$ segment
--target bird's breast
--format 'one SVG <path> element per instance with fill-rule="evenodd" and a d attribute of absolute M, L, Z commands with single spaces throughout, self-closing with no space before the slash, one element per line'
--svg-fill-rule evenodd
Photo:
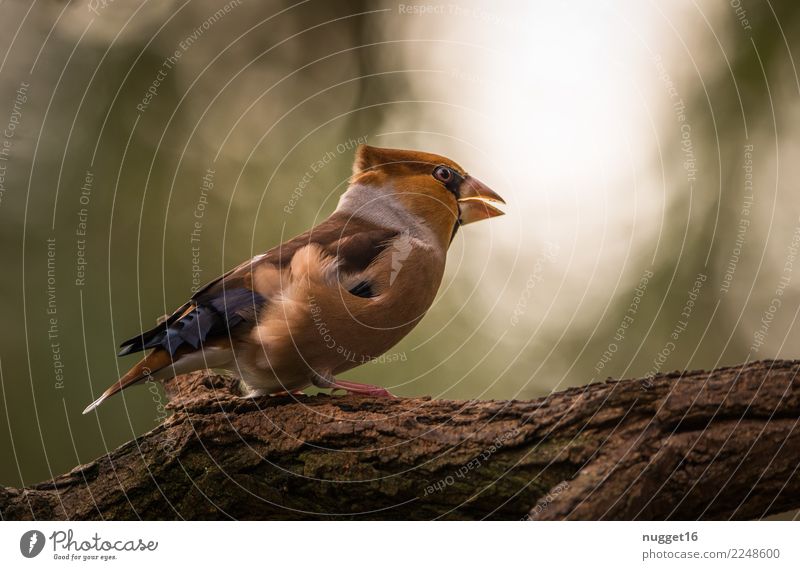
<path fill-rule="evenodd" d="M 370 361 L 382 355 L 409 333 L 420 321 L 432 304 L 441 282 L 444 268 L 443 259 L 424 248 L 400 241 L 386 250 L 373 266 L 354 278 L 369 284 L 372 296 L 364 297 L 351 293 L 346 285 L 321 279 L 295 277 L 282 281 L 285 285 L 262 311 L 248 341 L 255 349 L 252 357 L 257 366 L 285 375 L 311 375 L 322 372 L 340 372 Z"/>

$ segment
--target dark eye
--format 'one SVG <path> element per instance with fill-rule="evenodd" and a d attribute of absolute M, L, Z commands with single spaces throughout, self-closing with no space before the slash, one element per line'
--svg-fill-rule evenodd
<path fill-rule="evenodd" d="M 444 166 L 437 166 L 433 172 L 433 176 L 438 180 L 446 184 L 453 179 L 453 172 L 448 168 Z"/>

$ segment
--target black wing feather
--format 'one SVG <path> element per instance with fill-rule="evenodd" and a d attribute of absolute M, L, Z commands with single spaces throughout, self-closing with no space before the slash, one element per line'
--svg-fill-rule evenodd
<path fill-rule="evenodd" d="M 390 230 L 352 216 L 334 213 L 331 217 L 311 230 L 272 249 L 265 254 L 242 264 L 200 288 L 191 299 L 166 320 L 153 328 L 122 343 L 119 356 L 141 351 L 150 348 L 162 347 L 172 354 L 184 344 L 197 348 L 209 338 L 228 333 L 229 330 L 245 321 L 255 322 L 257 312 L 267 300 L 250 289 L 249 279 L 255 264 L 270 263 L 277 267 L 284 267 L 290 263 L 295 253 L 310 243 L 319 244 L 330 255 L 339 258 L 338 270 L 346 274 L 354 274 L 365 270 L 388 246 L 399 233 L 395 230 Z M 358 283 L 351 291 L 355 295 L 368 298 L 374 296 L 373 285 L 366 281 Z"/>
<path fill-rule="evenodd" d="M 225 334 L 243 322 L 254 320 L 258 310 L 264 303 L 264 298 L 256 292 L 246 288 L 238 288 L 220 291 L 218 295 L 205 299 L 200 302 L 192 302 L 184 306 L 169 319 L 153 329 L 126 341 L 121 344 L 120 356 L 152 348 L 163 348 L 173 355 L 182 345 L 187 344 L 196 349 L 208 339 Z M 193 307 L 187 312 L 188 307 Z"/>
<path fill-rule="evenodd" d="M 364 298 L 370 298 L 374 296 L 374 293 L 372 289 L 372 284 L 367 281 L 361 281 L 348 291 L 353 295 L 358 296 Z"/>

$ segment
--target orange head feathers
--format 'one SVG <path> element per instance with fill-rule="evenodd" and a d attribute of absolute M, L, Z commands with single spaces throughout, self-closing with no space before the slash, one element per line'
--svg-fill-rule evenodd
<path fill-rule="evenodd" d="M 357 148 L 350 188 L 342 197 L 339 207 L 357 216 L 364 216 L 365 212 L 400 211 L 411 214 L 425 222 L 442 242 L 449 244 L 458 226 L 504 214 L 490 203 L 504 203 L 503 199 L 483 183 L 467 174 L 461 166 L 448 158 L 435 154 L 417 151 L 380 148 L 362 145 Z"/>

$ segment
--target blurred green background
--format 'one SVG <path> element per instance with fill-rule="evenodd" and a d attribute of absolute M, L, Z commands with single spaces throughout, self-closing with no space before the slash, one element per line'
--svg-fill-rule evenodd
<path fill-rule="evenodd" d="M 508 199 L 507 216 L 460 231 L 451 249 L 448 270 L 438 300 L 420 326 L 385 358 L 347 376 L 392 388 L 398 395 L 450 398 L 531 398 L 613 376 L 641 376 L 674 369 L 707 368 L 763 358 L 798 358 L 800 207 L 797 190 L 800 83 L 794 61 L 800 46 L 800 3 L 755 1 L 473 2 L 415 5 L 386 2 L 166 1 L 25 2 L 0 2 L 0 242 L 2 246 L 0 373 L 0 484 L 17 486 L 41 481 L 104 453 L 157 425 L 160 398 L 143 385 L 109 401 L 96 414 L 80 415 L 85 405 L 136 360 L 115 358 L 116 346 L 186 300 L 193 286 L 310 227 L 333 211 L 350 171 L 354 141 L 437 152 L 451 157 Z"/>

